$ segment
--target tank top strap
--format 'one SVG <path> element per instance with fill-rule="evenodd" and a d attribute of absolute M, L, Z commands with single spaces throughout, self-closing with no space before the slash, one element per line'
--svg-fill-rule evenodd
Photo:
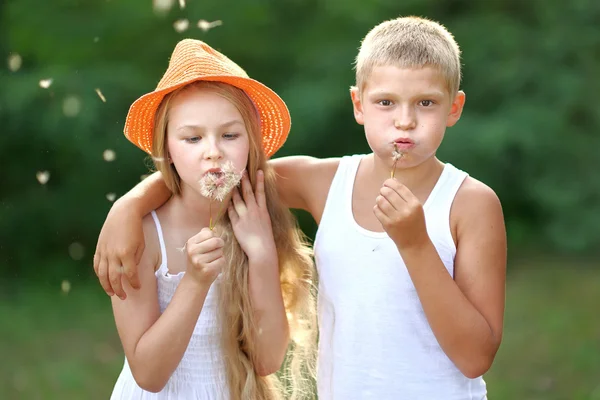
<path fill-rule="evenodd" d="M 162 230 L 160 222 L 158 217 L 154 209 L 151 214 L 155 224 L 159 240 L 160 245 L 161 257 L 161 264 L 158 270 L 157 269 L 157 274 L 168 275 L 167 260 L 167 253 Z"/>
<path fill-rule="evenodd" d="M 449 218 L 450 211 L 455 197 L 461 185 L 468 175 L 467 173 L 454 167 L 452 164 L 446 163 L 443 172 L 429 197 L 426 202 L 424 208 L 427 210 L 435 211 L 440 217 Z"/>

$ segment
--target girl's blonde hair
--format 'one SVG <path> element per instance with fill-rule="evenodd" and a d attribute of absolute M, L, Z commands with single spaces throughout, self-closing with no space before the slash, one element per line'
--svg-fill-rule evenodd
<path fill-rule="evenodd" d="M 260 400 L 277 399 L 284 396 L 291 399 L 312 398 L 316 353 L 316 327 L 314 290 L 312 284 L 315 278 L 311 247 L 299 228 L 293 215 L 280 201 L 277 193 L 275 173 L 269 165 L 261 145 L 259 116 L 251 100 L 242 90 L 224 83 L 199 81 L 172 92 L 164 98 L 157 112 L 154 132 L 152 154 L 156 168 L 161 172 L 168 187 L 175 195 L 181 192 L 180 179 L 174 167 L 168 160 L 167 139 L 167 128 L 169 105 L 173 98 L 183 90 L 209 90 L 223 97 L 232 103 L 240 113 L 248 131 L 250 147 L 247 168 L 248 177 L 254 188 L 259 168 L 264 171 L 266 200 L 277 250 L 281 288 L 290 329 L 291 343 L 283 366 L 278 376 L 260 377 L 255 371 L 253 360 L 256 353 L 256 336 L 260 334 L 255 315 L 252 309 L 248 283 L 248 259 L 232 232 L 231 222 L 225 212 L 216 229 L 223 234 L 225 242 L 224 253 L 230 259 L 222 275 L 219 288 L 222 348 L 231 400 Z"/>

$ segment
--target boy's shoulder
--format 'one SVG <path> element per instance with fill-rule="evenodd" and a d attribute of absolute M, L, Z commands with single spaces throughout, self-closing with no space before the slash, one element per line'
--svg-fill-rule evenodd
<path fill-rule="evenodd" d="M 493 189 L 481 181 L 468 175 L 463 182 L 456 195 L 456 199 L 462 202 L 477 204 L 486 203 L 500 203 L 498 196 Z"/>
<path fill-rule="evenodd" d="M 456 194 L 452 207 L 452 216 L 458 223 L 458 228 L 471 226 L 471 224 L 476 224 L 487 223 L 491 221 L 503 220 L 503 213 L 501 203 L 499 198 L 493 189 L 484 183 L 470 176 L 467 176 Z"/>
<path fill-rule="evenodd" d="M 308 156 L 290 156 L 271 160 L 270 165 L 274 168 L 277 178 L 277 184 L 279 193 L 285 203 L 291 208 L 303 209 L 310 212 L 316 218 L 320 214 L 320 210 L 323 206 L 333 179 L 339 165 L 341 158 L 326 158 L 322 159 Z"/>

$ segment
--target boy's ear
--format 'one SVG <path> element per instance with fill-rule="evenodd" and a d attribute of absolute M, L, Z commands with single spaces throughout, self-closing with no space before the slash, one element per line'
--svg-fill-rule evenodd
<path fill-rule="evenodd" d="M 447 120 L 447 127 L 451 127 L 457 123 L 462 113 L 466 99 L 466 94 L 462 91 L 458 91 L 451 105 L 451 108 Z"/>
<path fill-rule="evenodd" d="M 364 125 L 364 119 L 363 108 L 360 97 L 360 93 L 357 87 L 353 86 L 350 89 L 351 98 L 353 105 L 354 114 L 356 122 L 361 125 Z"/>

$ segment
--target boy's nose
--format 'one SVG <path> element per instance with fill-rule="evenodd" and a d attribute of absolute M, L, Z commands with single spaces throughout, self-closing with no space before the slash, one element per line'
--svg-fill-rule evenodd
<path fill-rule="evenodd" d="M 416 119 L 414 113 L 408 111 L 404 111 L 395 116 L 394 122 L 394 126 L 398 129 L 405 130 L 410 130 L 416 128 Z"/>

